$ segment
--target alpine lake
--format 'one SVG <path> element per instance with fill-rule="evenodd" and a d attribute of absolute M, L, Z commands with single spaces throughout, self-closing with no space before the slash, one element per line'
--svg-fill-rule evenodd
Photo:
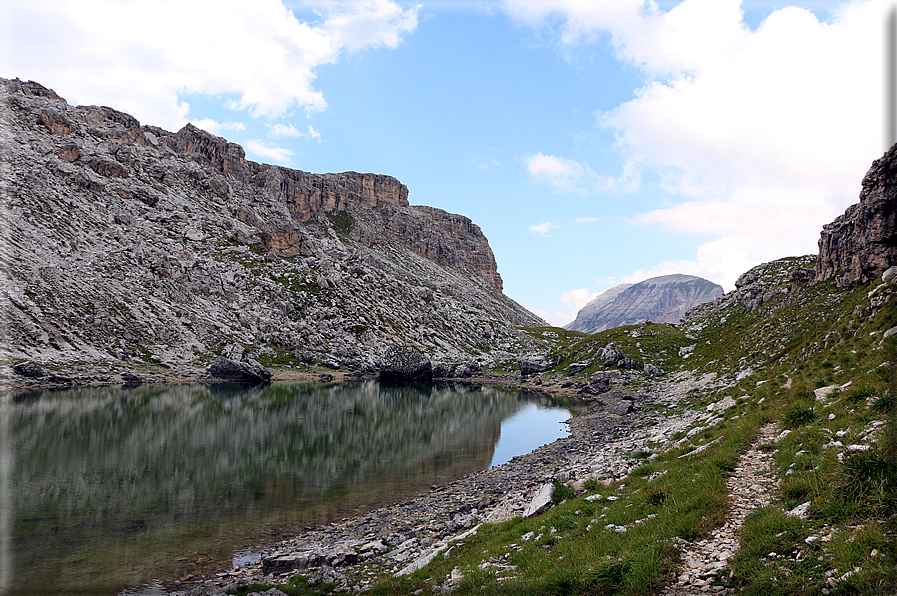
<path fill-rule="evenodd" d="M 0 394 L 0 576 L 10 594 L 123 594 L 154 582 L 212 573 L 258 558 L 253 547 L 269 544 L 295 532 L 409 498 L 467 474 L 497 465 L 568 434 L 563 422 L 573 413 L 545 395 L 495 387 L 454 384 L 381 384 L 372 380 L 334 384 L 192 385 L 87 388 Z"/>

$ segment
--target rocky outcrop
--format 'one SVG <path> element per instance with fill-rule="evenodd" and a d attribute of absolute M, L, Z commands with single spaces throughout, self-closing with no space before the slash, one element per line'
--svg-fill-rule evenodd
<path fill-rule="evenodd" d="M 543 348 L 519 328 L 545 323 L 501 293 L 501 280 L 486 238 L 469 219 L 433 208 L 408 205 L 408 189 L 394 178 L 369 173 L 314 174 L 248 161 L 241 147 L 190 125 L 175 133 L 138 123 L 133 117 L 106 107 L 72 105 L 36 83 L 0 79 L 0 102 L 3 200 L 0 204 L 0 255 L 8 265 L 0 271 L 0 358 L 46 363 L 124 361 L 177 365 L 213 362 L 223 344 L 244 344 L 255 360 L 376 372 L 377 361 L 391 345 L 410 345 L 436 362 L 470 363 L 473 368 L 492 364 L 495 356 Z"/>
<path fill-rule="evenodd" d="M 689 310 L 684 318 L 688 321 L 705 316 L 708 312 L 735 304 L 744 306 L 747 311 L 751 311 L 767 303 L 776 296 L 791 294 L 815 280 L 815 272 L 813 266 L 817 259 L 813 254 L 799 257 L 788 257 L 755 266 L 740 276 L 735 283 L 735 290 L 724 294 L 713 301 L 701 304 Z M 693 351 L 692 347 L 680 348 L 680 355 L 685 355 Z"/>
<path fill-rule="evenodd" d="M 676 274 L 647 279 L 635 285 L 625 284 L 609 289 L 591 301 L 579 311 L 575 320 L 564 327 L 567 329 L 589 333 L 594 333 L 619 326 L 635 324 L 642 321 L 648 321 L 660 323 L 677 322 L 694 306 L 711 301 L 723 293 L 722 287 L 699 277 Z"/>
<path fill-rule="evenodd" d="M 858 203 L 853 205 L 831 223 L 823 226 L 819 242 L 819 251 L 816 267 L 817 277 L 822 280 L 834 278 L 838 286 L 854 283 L 868 283 L 876 279 L 891 266 L 897 263 L 897 144 L 875 161 L 863 179 Z"/>

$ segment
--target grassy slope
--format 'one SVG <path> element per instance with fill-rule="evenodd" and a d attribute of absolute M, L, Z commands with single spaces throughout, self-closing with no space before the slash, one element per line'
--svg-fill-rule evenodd
<path fill-rule="evenodd" d="M 568 364 L 592 362 L 578 379 L 604 367 L 591 361 L 595 351 L 612 341 L 636 360 L 661 363 L 668 373 L 688 369 L 698 374 L 717 373 L 716 389 L 692 392 L 680 406 L 697 409 L 731 395 L 738 405 L 725 411 L 723 422 L 698 433 L 685 443 L 646 462 L 624 481 L 605 486 L 593 481 L 586 492 L 533 519 L 486 527 L 420 571 L 404 578 L 382 577 L 371 593 L 430 593 L 454 574 L 464 576 L 453 593 L 530 594 L 654 594 L 674 578 L 682 541 L 697 540 L 724 518 L 727 506 L 725 481 L 763 423 L 772 420 L 793 432 L 776 444 L 775 457 L 780 484 L 778 502 L 749 516 L 743 533 L 741 550 L 731 563 L 732 575 L 720 581 L 747 594 L 885 593 L 897 590 L 897 449 L 895 411 L 897 376 L 887 362 L 897 362 L 896 337 L 882 341 L 882 332 L 897 325 L 897 296 L 875 309 L 867 294 L 877 285 L 839 289 L 824 281 L 790 293 L 778 294 L 750 313 L 740 304 L 706 310 L 683 326 L 653 325 L 622 327 L 591 336 L 553 328 L 530 329 L 532 334 L 552 339 L 559 365 L 544 378 L 563 378 Z M 769 275 L 779 287 L 787 286 L 792 268 L 804 265 L 799 258 L 773 262 Z M 850 382 L 849 386 L 819 403 L 812 389 Z M 723 435 L 725 439 L 698 455 L 681 460 L 677 456 Z M 784 511 L 810 501 L 809 520 L 786 516 Z M 299 580 L 282 588 L 291 593 L 306 593 L 309 589 Z M 679 346 L 696 346 L 688 358 L 679 357 Z M 868 451 L 848 452 L 849 444 L 871 445 Z M 618 500 L 585 500 L 589 495 L 617 496 Z"/>

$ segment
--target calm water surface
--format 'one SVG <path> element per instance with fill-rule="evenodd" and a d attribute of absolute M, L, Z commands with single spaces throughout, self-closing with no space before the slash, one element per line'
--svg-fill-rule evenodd
<path fill-rule="evenodd" d="M 116 594 L 126 587 L 216 571 L 252 555 L 252 546 L 278 539 L 291 532 L 413 496 L 436 484 L 496 465 L 567 434 L 563 422 L 571 413 L 543 396 L 493 388 L 429 385 L 381 385 L 373 382 L 328 385 L 121 387 L 4 395 L 0 400 L 0 591 L 18 594 Z"/>

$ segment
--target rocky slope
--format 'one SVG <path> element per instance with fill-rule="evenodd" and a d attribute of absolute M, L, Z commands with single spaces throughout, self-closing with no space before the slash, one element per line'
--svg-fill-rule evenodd
<path fill-rule="evenodd" d="M 367 370 L 390 345 L 409 344 L 439 361 L 490 364 L 534 343 L 516 327 L 543 322 L 501 293 L 502 282 L 485 236 L 469 219 L 433 208 L 408 205 L 408 189 L 394 178 L 369 173 L 315 174 L 246 161 L 242 147 L 189 125 L 175 133 L 140 124 L 133 117 L 106 107 L 72 105 L 38 83 L 0 80 L 2 129 L 2 208 L 0 212 L 2 275 L 2 360 L 32 359 L 47 364 L 124 361 L 184 365 L 208 364 L 226 344 L 241 344 L 259 361 L 285 364 L 316 363 L 356 370 Z"/>
<path fill-rule="evenodd" d="M 824 226 L 819 242 L 819 253 L 816 269 L 817 276 L 821 279 L 835 278 L 838 285 L 842 286 L 852 283 L 869 283 L 878 277 L 889 267 L 897 262 L 897 169 L 897 144 L 873 163 L 863 180 L 858 202 L 850 207 L 832 223 Z"/>
<path fill-rule="evenodd" d="M 640 321 L 665 322 L 678 322 L 690 308 L 702 303 L 712 301 L 723 293 L 722 287 L 699 277 L 677 274 L 648 279 L 635 285 L 625 284 L 614 287 L 595 298 L 582 308 L 574 321 L 564 327 L 569 330 L 593 333 L 620 326 L 634 324 Z"/>

